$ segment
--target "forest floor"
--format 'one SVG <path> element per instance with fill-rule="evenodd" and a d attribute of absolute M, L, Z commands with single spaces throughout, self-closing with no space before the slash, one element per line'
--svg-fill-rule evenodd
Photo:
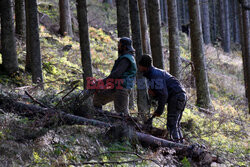
<path fill-rule="evenodd" d="M 181 81 L 184 85 L 188 93 L 188 102 L 181 122 L 185 139 L 190 143 L 198 143 L 206 146 L 208 150 L 219 157 L 225 166 L 248 166 L 250 161 L 249 156 L 249 118 L 244 91 L 244 87 L 241 52 L 236 45 L 230 54 L 225 54 L 219 46 L 206 46 L 205 49 L 210 89 L 213 107 L 211 110 L 202 112 L 195 105 L 195 90 L 192 85 L 192 76 L 191 67 L 188 63 L 190 59 L 190 42 L 185 34 L 181 34 L 181 57 L 186 60 L 183 64 Z M 43 135 L 33 140 L 21 140 L 29 133 L 37 132 L 36 122 L 27 118 L 4 112 L 0 107 L 0 166 L 79 166 L 82 162 L 113 161 L 123 161 L 134 160 L 138 161 L 131 164 L 118 164 L 114 166 L 159 166 L 154 161 L 171 166 L 192 166 L 187 158 L 180 159 L 176 157 L 173 150 L 168 150 L 168 155 L 164 156 L 161 149 L 153 150 L 144 148 L 138 144 L 134 145 L 128 141 L 111 141 L 104 137 L 107 130 L 85 125 L 63 126 L 52 129 Z M 0 77 L 0 94 L 4 94 L 29 104 L 34 102 L 23 92 L 28 91 L 32 96 L 48 106 L 55 107 L 64 95 L 77 85 L 80 85 L 74 92 L 79 92 L 82 88 L 82 79 L 81 56 L 78 42 L 70 37 L 61 37 L 48 31 L 45 26 L 40 25 L 40 32 L 41 50 L 43 62 L 44 90 L 40 89 L 31 83 L 31 75 L 25 72 L 25 41 L 18 40 L 18 51 L 20 72 L 12 78 L 2 75 Z M 95 1 L 91 1 L 89 5 L 90 11 L 89 18 L 91 27 L 89 28 L 94 78 L 102 78 L 108 75 L 117 56 L 117 43 L 116 32 L 112 30 L 115 24 L 113 20 L 115 9 L 100 5 Z M 58 22 L 58 8 L 49 1 L 39 3 L 39 11 L 48 15 L 54 22 Z M 152 122 L 154 126 L 160 128 L 166 128 L 166 119 L 167 111 L 163 115 Z M 162 28 L 163 36 L 166 67 L 168 67 L 168 43 L 166 29 Z M 104 109 L 114 111 L 113 104 L 107 104 Z M 129 112 L 136 117 L 136 106 Z M 134 153 L 138 154 L 149 160 L 142 160 Z M 212 166 L 220 166 L 215 162 Z M 49 4 L 53 8 L 48 8 Z"/>

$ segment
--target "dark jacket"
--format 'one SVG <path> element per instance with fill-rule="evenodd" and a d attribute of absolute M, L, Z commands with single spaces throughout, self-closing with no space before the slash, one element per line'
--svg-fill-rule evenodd
<path fill-rule="evenodd" d="M 149 70 L 143 75 L 147 78 L 148 82 L 149 89 L 150 89 L 156 94 L 156 98 L 158 101 L 158 107 L 156 111 L 155 112 L 159 114 L 161 114 L 163 113 L 165 104 L 166 104 L 171 97 L 176 95 L 177 94 L 181 93 L 185 93 L 185 91 L 183 87 L 179 81 L 173 76 L 167 72 L 163 70 L 159 69 L 155 67 L 150 67 Z"/>
<path fill-rule="evenodd" d="M 111 73 L 108 77 L 104 79 L 104 83 L 107 79 L 111 78 L 114 79 L 123 79 L 123 83 L 122 86 L 127 89 L 131 89 L 134 85 L 136 74 L 137 69 L 136 64 L 136 62 L 133 54 L 129 53 L 127 53 L 119 56 L 117 60 L 116 60 L 114 65 L 111 71 Z"/>

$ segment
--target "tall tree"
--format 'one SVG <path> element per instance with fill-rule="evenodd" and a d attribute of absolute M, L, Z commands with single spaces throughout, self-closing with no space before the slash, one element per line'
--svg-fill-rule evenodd
<path fill-rule="evenodd" d="M 201 17 L 202 22 L 203 38 L 205 44 L 207 44 L 211 43 L 210 32 L 210 26 L 209 11 L 209 4 L 208 0 L 200 0 Z"/>
<path fill-rule="evenodd" d="M 200 107 L 206 108 L 210 107 L 211 103 L 210 94 L 208 84 L 208 80 L 206 68 L 204 52 L 202 34 L 201 24 L 200 11 L 199 4 L 199 0 L 189 0 L 189 9 L 190 21 L 191 41 L 191 58 L 194 65 L 194 71 L 196 87 L 197 99 L 197 105 Z"/>
<path fill-rule="evenodd" d="M 117 23 L 118 37 L 130 37 L 129 24 L 129 11 L 128 0 L 116 0 L 117 12 Z"/>
<path fill-rule="evenodd" d="M 246 64 L 246 69 L 244 69 L 248 71 L 246 73 L 247 77 L 247 94 L 249 109 L 249 114 L 250 112 L 250 87 L 249 89 L 250 81 L 250 22 L 249 10 L 248 10 L 243 7 L 242 12 L 243 31 L 244 36 L 244 51 L 243 53 L 245 58 Z M 243 0 L 243 6 L 248 6 L 250 3 L 249 4 L 248 0 Z"/>
<path fill-rule="evenodd" d="M 87 11 L 87 7 L 86 0 L 77 0 L 76 2 L 77 10 L 77 14 L 79 25 L 80 46 L 81 50 L 81 56 L 83 72 L 84 86 L 85 90 L 86 88 L 87 82 L 87 78 L 93 76 L 92 71 L 92 66 L 90 48 L 89 35 L 88 24 Z"/>
<path fill-rule="evenodd" d="M 131 23 L 132 37 L 133 41 L 133 45 L 136 51 L 136 59 L 137 63 L 139 62 L 142 56 L 142 48 L 141 37 L 140 24 L 139 13 L 138 4 L 137 0 L 129 0 L 130 16 Z M 139 117 L 141 117 L 142 120 L 146 120 L 148 117 L 150 113 L 150 106 L 147 99 L 148 99 L 147 91 L 146 86 L 146 81 L 142 74 L 138 70 L 137 75 L 137 102 Z"/>
<path fill-rule="evenodd" d="M 216 16 L 217 12 L 217 4 L 216 6 L 217 0 L 213 0 L 208 2 L 212 3 L 209 5 L 211 5 L 210 16 L 210 22 L 211 34 L 211 38 L 213 43 L 216 41 L 217 37 L 217 14 Z"/>
<path fill-rule="evenodd" d="M 230 26 L 229 10 L 229 0 L 224 0 L 225 12 L 225 34 L 226 32 L 225 36 L 224 47 L 224 51 L 228 53 L 230 52 L 231 43 L 231 39 Z"/>
<path fill-rule="evenodd" d="M 26 69 L 30 69 L 32 74 L 32 82 L 34 83 L 38 83 L 43 82 L 42 67 L 42 63 L 40 49 L 39 33 L 37 9 L 37 1 L 35 0 L 25 0 L 26 20 L 26 48 L 27 52 L 26 59 Z"/>
<path fill-rule="evenodd" d="M 60 30 L 59 30 L 61 35 L 65 36 L 66 35 L 73 36 L 72 26 L 71 17 L 71 13 L 69 0 L 59 0 L 59 4 L 60 18 Z"/>
<path fill-rule="evenodd" d="M 162 35 L 161 30 L 160 15 L 160 11 L 159 0 L 149 0 L 148 2 L 149 18 L 150 36 L 151 51 L 152 51 L 153 64 L 154 66 L 159 68 L 164 69 L 163 53 L 162 48 Z"/>
<path fill-rule="evenodd" d="M 235 44 L 236 43 L 240 43 L 240 39 L 239 20 L 238 10 L 239 6 L 237 0 L 232 0 L 233 2 L 232 1 L 233 5 L 232 3 L 233 11 L 233 23 L 234 21 L 233 34 L 235 36 L 233 36 Z"/>
<path fill-rule="evenodd" d="M 16 34 L 20 36 L 20 37 L 24 37 L 25 35 L 25 29 L 26 25 L 25 18 L 25 7 L 24 0 L 15 0 L 15 13 L 16 27 L 15 31 L 16 29 Z"/>
<path fill-rule="evenodd" d="M 181 32 L 182 20 L 182 16 L 181 5 L 181 1 L 179 0 L 177 0 L 177 9 L 178 23 L 178 27 Z"/>
<path fill-rule="evenodd" d="M 168 13 L 169 19 L 168 17 L 169 24 L 168 22 L 169 28 L 169 39 L 170 43 L 169 41 L 170 56 L 170 73 L 177 78 L 180 79 L 180 68 L 181 64 L 180 55 L 180 51 L 179 46 L 180 48 L 179 37 L 178 27 L 177 10 L 177 4 L 176 0 L 168 0 Z"/>
<path fill-rule="evenodd" d="M 229 15 L 228 0 L 220 0 L 220 22 L 221 22 L 220 26 L 222 41 L 222 46 L 224 51 L 228 53 L 230 52 L 230 32 Z"/>
<path fill-rule="evenodd" d="M 166 25 L 167 28 L 168 26 L 168 11 L 167 0 L 163 0 L 164 10 L 165 14 L 164 12 L 164 21 Z"/>
<path fill-rule="evenodd" d="M 14 27 L 14 23 L 12 9 L 12 5 L 11 0 L 2 0 L 0 1 L 1 21 L 1 44 L 2 50 L 1 48 L 2 56 L 2 64 L 5 71 L 9 74 L 11 74 L 17 71 L 18 69 L 18 64 L 17 57 L 15 40 Z"/>
<path fill-rule="evenodd" d="M 140 21 L 142 40 L 142 44 L 143 54 L 151 54 L 150 46 L 149 35 L 147 20 L 147 15 L 145 3 L 145 0 L 138 0 L 140 16 Z"/>
<path fill-rule="evenodd" d="M 186 7 L 185 0 L 181 0 L 181 4 L 182 18 L 182 25 L 186 25 L 187 24 L 187 20 Z"/>

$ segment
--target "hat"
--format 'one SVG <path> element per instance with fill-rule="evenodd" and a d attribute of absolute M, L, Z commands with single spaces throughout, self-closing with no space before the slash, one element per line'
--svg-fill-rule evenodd
<path fill-rule="evenodd" d="M 128 51 L 130 51 L 134 52 L 135 50 L 132 45 L 132 40 L 130 38 L 126 37 L 122 37 L 119 41 L 122 45 L 127 47 Z"/>

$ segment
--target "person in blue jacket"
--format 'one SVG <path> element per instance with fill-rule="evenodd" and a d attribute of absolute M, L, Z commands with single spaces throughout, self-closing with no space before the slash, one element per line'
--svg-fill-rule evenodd
<path fill-rule="evenodd" d="M 147 55 L 143 55 L 139 63 L 139 71 L 144 73 L 143 74 L 145 78 L 146 76 L 149 89 L 148 90 L 149 95 L 153 96 L 158 102 L 158 106 L 156 110 L 153 114 L 153 117 L 159 117 L 164 111 L 165 106 L 167 103 L 167 128 L 169 132 L 171 139 L 176 142 L 183 142 L 183 137 L 180 128 L 180 121 L 182 117 L 182 114 L 185 108 L 187 98 L 186 93 L 183 87 L 179 81 L 174 77 L 167 72 L 163 70 L 157 68 L 152 65 L 152 60 L 151 56 Z"/>

